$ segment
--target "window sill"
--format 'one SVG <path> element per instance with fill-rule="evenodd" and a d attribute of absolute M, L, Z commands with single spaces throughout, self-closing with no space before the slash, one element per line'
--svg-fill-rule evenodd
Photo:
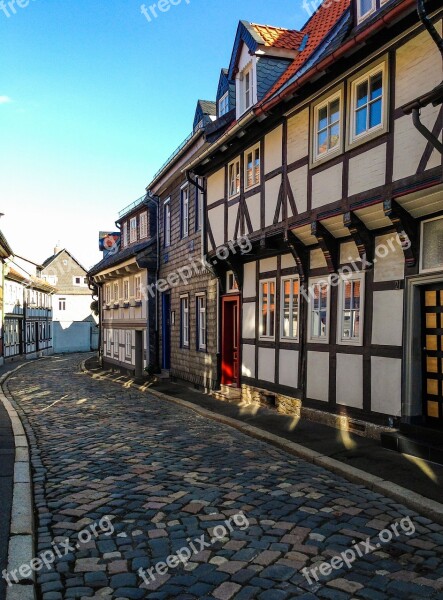
<path fill-rule="evenodd" d="M 245 193 L 249 193 L 255 191 L 259 191 L 259 190 L 261 186 L 261 180 L 260 182 L 248 187 L 245 186 Z"/>
<path fill-rule="evenodd" d="M 344 340 L 341 339 L 337 340 L 337 345 L 342 346 L 349 346 L 362 347 L 363 345 L 363 341 L 361 340 Z"/>
<path fill-rule="evenodd" d="M 307 342 L 310 344 L 328 345 L 329 343 L 329 338 L 324 339 L 312 338 L 308 338 Z"/>
<path fill-rule="evenodd" d="M 337 158 L 343 154 L 343 149 L 341 146 L 340 148 L 329 153 L 317 157 L 311 158 L 310 163 L 310 169 L 312 170 L 325 164 Z"/>
<path fill-rule="evenodd" d="M 353 138 L 347 143 L 346 147 L 346 151 L 349 151 L 353 149 L 369 142 L 388 133 L 389 131 L 387 126 L 380 126 L 366 133 L 361 134 L 357 137 Z"/>

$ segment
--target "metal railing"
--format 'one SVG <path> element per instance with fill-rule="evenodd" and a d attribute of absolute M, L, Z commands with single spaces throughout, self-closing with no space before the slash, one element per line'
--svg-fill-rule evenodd
<path fill-rule="evenodd" d="M 133 210 L 139 205 L 146 201 L 146 194 L 144 195 L 133 202 L 118 213 L 120 218 L 127 214 Z"/>

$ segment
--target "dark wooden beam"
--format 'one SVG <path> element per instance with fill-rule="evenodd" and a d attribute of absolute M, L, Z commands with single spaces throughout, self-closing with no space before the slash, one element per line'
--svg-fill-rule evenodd
<path fill-rule="evenodd" d="M 311 222 L 311 233 L 317 240 L 326 260 L 328 269 L 331 274 L 337 271 L 339 266 L 339 251 L 340 247 L 339 243 L 333 235 L 318 221 Z"/>
<path fill-rule="evenodd" d="M 401 242 L 407 266 L 411 267 L 415 266 L 418 260 L 419 253 L 418 232 L 419 223 L 410 214 L 393 199 L 384 200 L 384 214 L 390 219 L 396 230 Z"/>
<path fill-rule="evenodd" d="M 371 268 L 373 264 L 375 239 L 375 236 L 358 217 L 355 213 L 348 212 L 343 215 L 343 220 L 344 226 L 348 229 L 351 236 L 357 247 L 360 257 L 365 268 Z"/>
<path fill-rule="evenodd" d="M 309 251 L 299 239 L 289 230 L 285 234 L 284 240 L 289 251 L 292 255 L 296 263 L 301 282 L 307 282 L 309 274 Z"/>

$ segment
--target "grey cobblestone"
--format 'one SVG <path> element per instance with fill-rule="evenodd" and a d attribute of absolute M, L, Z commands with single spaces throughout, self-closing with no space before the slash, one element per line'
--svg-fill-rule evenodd
<path fill-rule="evenodd" d="M 129 599 L 231 600 L 311 598 L 346 600 L 353 598 L 372 600 L 424 597 L 434 600 L 443 598 L 443 528 L 386 497 L 350 483 L 329 472 L 248 437 L 235 430 L 204 419 L 176 405 L 108 381 L 97 381 L 79 371 L 79 355 L 30 364 L 8 380 L 6 394 L 17 406 L 30 441 L 38 532 L 38 550 L 45 550 L 67 538 L 78 547 L 55 560 L 53 571 L 39 573 L 38 580 L 43 600 L 79 598 Z M 310 585 L 300 571 L 329 561 L 338 553 L 400 520 L 409 514 L 417 527 L 415 535 L 395 538 L 371 554 L 363 555 L 354 562 L 352 570 L 342 568 Z M 203 535 L 209 546 L 147 585 L 137 572 L 140 568 L 147 570 Z M 209 542 L 215 528 L 243 510 L 251 525 L 244 531 L 234 525 L 222 541 Z M 106 515 L 113 517 L 113 534 L 98 531 L 98 536 L 82 544 L 78 535 Z"/>

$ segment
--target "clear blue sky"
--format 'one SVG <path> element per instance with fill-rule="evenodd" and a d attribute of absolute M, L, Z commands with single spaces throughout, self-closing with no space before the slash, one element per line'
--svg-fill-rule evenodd
<path fill-rule="evenodd" d="M 149 22 L 141 13 L 141 0 L 30 0 L 29 6 L 16 9 L 16 15 L 8 7 L 9 17 L 0 9 L 0 53 L 2 60 L 0 75 L 0 212 L 5 213 L 0 226 L 15 251 L 39 262 L 49 256 L 58 240 L 88 267 L 98 260 L 98 230 L 112 230 L 119 210 L 142 195 L 152 176 L 191 130 L 197 98 L 215 99 L 220 68 L 228 65 L 239 19 L 298 29 L 308 18 L 300 2 L 258 0 L 191 0 L 178 5 Z"/>

